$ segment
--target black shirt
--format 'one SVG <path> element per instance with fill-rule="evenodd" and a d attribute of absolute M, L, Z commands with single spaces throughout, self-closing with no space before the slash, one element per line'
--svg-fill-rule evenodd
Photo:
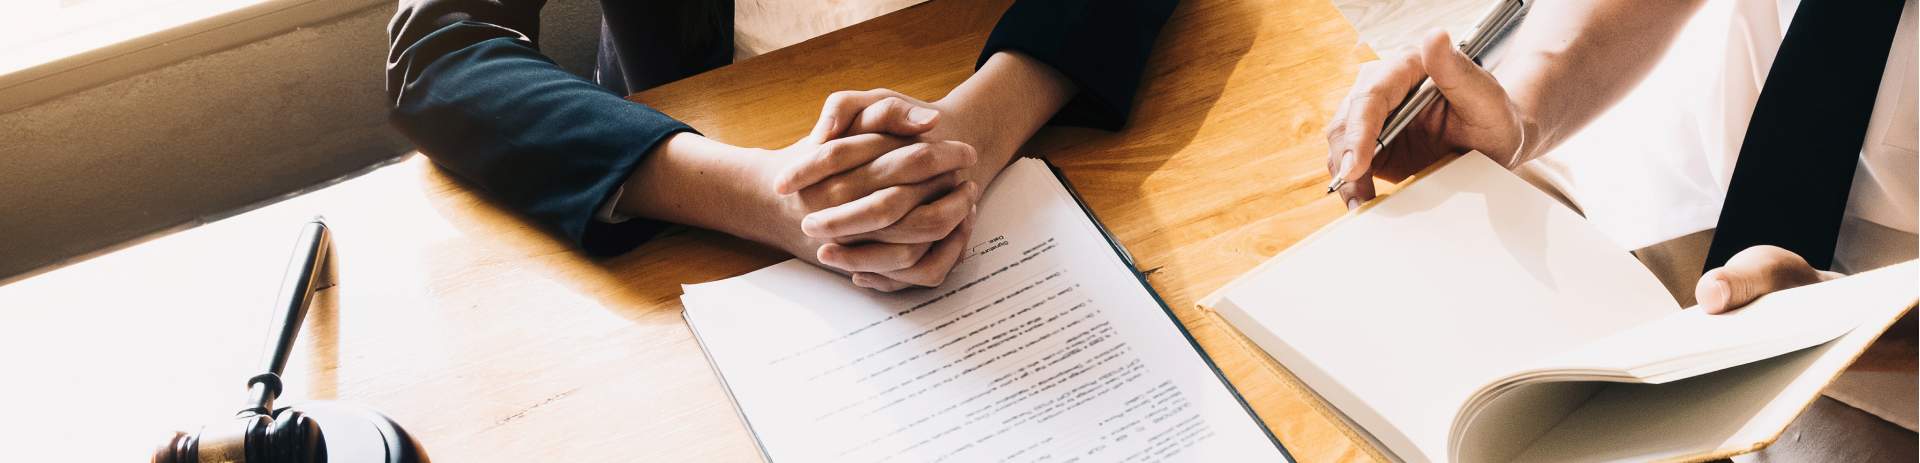
<path fill-rule="evenodd" d="M 655 145 L 674 133 L 694 130 L 674 118 L 565 71 L 538 51 L 539 13 L 545 0 L 403 0 L 389 27 L 387 82 L 391 122 L 433 161 L 515 211 L 547 227 L 596 256 L 623 253 L 652 236 L 664 224 L 643 220 L 609 223 L 595 220 L 596 212 Z M 1052 123 L 1116 130 L 1126 122 L 1149 52 L 1177 0 L 1020 0 L 1004 13 L 988 40 L 978 62 L 1001 50 L 1017 50 L 1048 64 L 1074 83 L 1079 90 Z M 613 49 L 622 82 L 637 88 L 678 77 L 659 71 L 730 58 L 730 47 L 701 47 L 699 32 L 715 25 L 680 20 L 704 2 L 664 1 L 603 1 L 605 40 Z"/>

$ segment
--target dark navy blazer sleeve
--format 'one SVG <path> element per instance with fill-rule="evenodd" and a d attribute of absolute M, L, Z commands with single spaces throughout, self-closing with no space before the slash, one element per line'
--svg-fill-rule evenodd
<path fill-rule="evenodd" d="M 596 213 L 654 146 L 671 134 L 692 130 L 683 123 L 564 71 L 537 50 L 539 12 L 545 0 L 404 0 L 389 27 L 390 49 L 387 61 L 387 88 L 391 122 L 433 161 L 511 209 L 543 225 L 596 256 L 623 253 L 654 235 L 664 224 L 638 219 L 615 223 L 596 220 Z"/>
<path fill-rule="evenodd" d="M 1125 125 L 1148 58 L 1161 29 L 1176 5 L 1177 0 L 1021 0 L 1012 5 L 1002 17 L 991 34 L 977 64 L 982 66 L 993 53 L 1009 50 L 1019 51 L 1051 66 L 1075 84 L 1078 90 L 1074 98 L 1051 120 L 1053 124 L 1116 130 Z"/>

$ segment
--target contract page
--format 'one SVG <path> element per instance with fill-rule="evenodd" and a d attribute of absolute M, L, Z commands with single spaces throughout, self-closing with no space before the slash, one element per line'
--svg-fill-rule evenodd
<path fill-rule="evenodd" d="M 885 294 L 855 287 L 843 276 L 794 260 L 731 279 L 685 287 L 686 316 L 763 450 L 772 461 L 1094 461 L 1109 462 L 1212 461 L 1285 461 L 1285 454 L 1103 236 L 1043 162 L 1026 158 L 1007 168 L 982 199 L 972 244 L 943 287 Z"/>

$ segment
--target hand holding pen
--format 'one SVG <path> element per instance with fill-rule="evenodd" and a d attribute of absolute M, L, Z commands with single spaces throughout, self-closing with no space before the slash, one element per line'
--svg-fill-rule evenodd
<path fill-rule="evenodd" d="M 1372 176 L 1396 182 L 1448 155 L 1476 150 L 1510 166 L 1516 164 L 1523 139 L 1520 113 L 1494 76 L 1478 64 L 1476 55 L 1483 53 L 1525 15 L 1526 2 L 1509 0 L 1496 7 L 1476 29 L 1473 37 L 1457 46 L 1444 31 L 1431 34 L 1416 51 L 1363 65 L 1355 84 L 1328 126 L 1329 157 L 1328 168 L 1333 177 L 1328 192 L 1339 192 L 1350 209 L 1374 197 Z"/>

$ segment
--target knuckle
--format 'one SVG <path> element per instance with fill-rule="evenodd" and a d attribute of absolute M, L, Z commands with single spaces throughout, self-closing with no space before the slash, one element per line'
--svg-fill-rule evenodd
<path fill-rule="evenodd" d="M 929 263 L 915 268 L 913 283 L 924 286 L 933 287 L 943 284 L 949 275 L 950 271 L 958 260 L 944 259 L 942 261 Z"/>
<path fill-rule="evenodd" d="M 843 106 L 854 96 L 852 91 L 837 91 L 828 95 L 823 106 L 830 107 L 830 108 Z"/>
<path fill-rule="evenodd" d="M 1354 102 L 1355 108 L 1365 108 L 1375 103 L 1392 97 L 1392 90 L 1385 85 L 1373 85 L 1368 87 L 1365 91 L 1355 96 Z M 1364 116 L 1365 111 L 1354 111 L 1348 115 L 1350 119 L 1357 119 Z"/>
<path fill-rule="evenodd" d="M 905 269 L 911 267 L 918 259 L 918 253 L 915 246 L 895 246 L 886 258 L 886 262 L 892 269 Z"/>
<path fill-rule="evenodd" d="M 880 196 L 880 205 L 888 210 L 901 211 L 895 214 L 903 214 L 915 204 L 918 200 L 915 189 L 908 185 L 897 185 L 884 188 L 875 193 Z"/>
<path fill-rule="evenodd" d="M 823 195 L 825 200 L 835 205 L 847 203 L 854 199 L 857 193 L 852 185 L 847 181 L 836 179 L 831 179 L 826 182 L 823 189 Z"/>
<path fill-rule="evenodd" d="M 810 186 L 803 188 L 796 194 L 797 203 L 799 209 L 808 213 L 819 211 L 837 205 L 832 199 L 827 182 L 818 182 Z"/>
<path fill-rule="evenodd" d="M 930 172 L 939 170 L 940 164 L 939 153 L 926 143 L 916 143 L 908 148 L 909 150 L 902 161 L 902 168 L 912 172 Z"/>
<path fill-rule="evenodd" d="M 946 275 L 944 272 L 926 271 L 928 272 L 916 272 L 912 275 L 903 276 L 905 281 L 914 285 L 926 287 L 937 287 L 943 283 Z"/>
<path fill-rule="evenodd" d="M 977 150 L 970 144 L 958 141 L 947 141 L 942 143 L 946 151 L 954 160 L 957 165 L 971 165 L 977 162 L 978 156 Z"/>
<path fill-rule="evenodd" d="M 938 286 L 944 278 L 944 274 L 935 271 L 929 266 L 916 266 L 916 267 L 889 273 L 888 277 L 900 282 L 916 286 Z"/>
<path fill-rule="evenodd" d="M 1779 258 L 1790 255 L 1794 255 L 1792 252 L 1778 246 L 1767 244 L 1763 244 L 1754 246 L 1743 252 L 1750 252 L 1758 255 Z"/>
<path fill-rule="evenodd" d="M 900 238 L 904 240 L 915 241 L 929 241 L 941 238 L 935 228 L 926 223 L 922 222 L 904 226 L 900 234 Z"/>
<path fill-rule="evenodd" d="M 967 218 L 971 205 L 963 202 L 960 202 L 951 207 L 940 208 L 933 211 L 931 215 L 935 219 L 932 226 L 942 232 L 949 231 Z"/>
<path fill-rule="evenodd" d="M 800 190 L 796 195 L 799 209 L 808 212 L 818 211 L 825 208 L 827 204 L 826 198 L 824 193 L 818 185 Z"/>
<path fill-rule="evenodd" d="M 816 161 L 835 161 L 846 156 L 850 155 L 851 147 L 846 138 L 827 141 L 819 146 Z"/>
<path fill-rule="evenodd" d="M 941 237 L 943 233 L 941 219 L 937 217 L 931 217 L 923 215 L 903 222 L 899 225 L 901 233 L 905 239 L 917 241 L 930 241 Z"/>

